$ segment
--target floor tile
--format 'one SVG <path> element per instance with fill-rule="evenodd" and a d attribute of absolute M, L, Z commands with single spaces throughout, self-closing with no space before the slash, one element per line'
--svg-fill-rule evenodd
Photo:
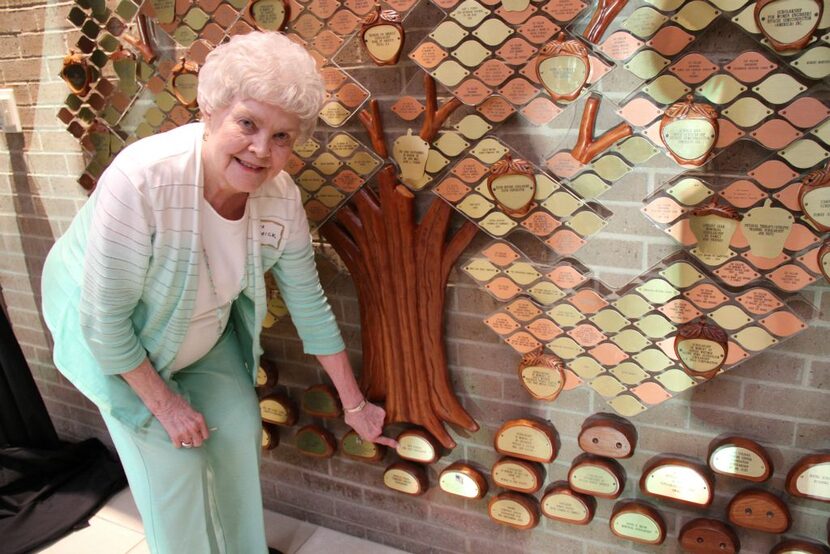
<path fill-rule="evenodd" d="M 41 551 L 40 554 L 71 554 L 92 553 L 125 554 L 144 540 L 143 534 L 102 519 L 93 519 L 88 527 L 72 533 L 53 545 Z"/>
<path fill-rule="evenodd" d="M 265 517 L 266 540 L 268 545 L 281 551 L 287 554 L 293 554 L 299 551 L 303 544 L 314 534 L 317 529 L 315 525 L 305 522 L 271 511 L 265 510 Z"/>
<path fill-rule="evenodd" d="M 295 554 L 319 554 L 323 552 L 337 552 L 337 554 L 404 554 L 400 550 L 367 541 L 363 539 L 344 534 L 327 528 L 319 527 Z"/>
<path fill-rule="evenodd" d="M 146 540 L 142 540 L 141 542 L 130 550 L 129 550 L 127 554 L 151 554 Z"/>
<path fill-rule="evenodd" d="M 144 530 L 143 525 L 132 495 L 129 488 L 125 488 L 109 500 L 106 505 L 99 510 L 95 515 L 93 519 L 102 519 L 143 534 Z"/>

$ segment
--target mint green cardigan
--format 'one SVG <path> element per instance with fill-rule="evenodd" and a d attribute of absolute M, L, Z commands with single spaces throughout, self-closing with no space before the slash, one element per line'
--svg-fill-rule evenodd
<path fill-rule="evenodd" d="M 134 429 L 143 426 L 152 415 L 119 374 L 135 369 L 146 357 L 172 387 L 170 367 L 186 334 L 195 302 L 200 258 L 202 254 L 199 209 L 203 188 L 201 161 L 202 124 L 195 123 L 144 139 L 124 149 L 102 175 L 95 191 L 48 255 L 42 275 L 43 316 L 54 338 L 54 363 L 64 376 L 101 409 Z M 266 312 L 265 270 L 272 270 L 307 353 L 321 355 L 342 352 L 345 346 L 318 279 L 308 227 L 298 188 L 284 171 L 248 197 L 248 250 L 245 288 L 232 304 L 231 323 L 238 334 L 246 368 L 254 384 L 261 350 L 259 337 Z"/>

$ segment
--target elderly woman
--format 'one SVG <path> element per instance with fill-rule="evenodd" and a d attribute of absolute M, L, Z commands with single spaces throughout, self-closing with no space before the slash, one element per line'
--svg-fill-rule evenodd
<path fill-rule="evenodd" d="M 261 351 L 259 337 L 266 310 L 264 271 L 272 270 L 308 354 L 315 354 L 339 392 L 349 424 L 365 439 L 393 446 L 395 441 L 381 436 L 385 412 L 364 399 L 353 376 L 338 329 L 320 285 L 299 190 L 283 170 L 296 141 L 305 139 L 313 129 L 325 93 L 313 60 L 304 49 L 277 33 L 250 33 L 214 49 L 201 69 L 197 96 L 204 120 L 138 141 L 121 152 L 103 174 L 96 190 L 49 254 L 42 277 L 44 316 L 54 338 L 54 363 L 66 377 L 98 406 L 122 461 L 153 553 L 214 553 L 245 554 L 266 552 L 258 467 L 261 432 L 258 404 L 253 385 Z"/>

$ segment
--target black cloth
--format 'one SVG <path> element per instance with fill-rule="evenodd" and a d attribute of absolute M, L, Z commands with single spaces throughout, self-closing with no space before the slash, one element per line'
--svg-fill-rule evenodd
<path fill-rule="evenodd" d="M 61 538 L 71 530 L 85 526 L 89 518 L 114 494 L 126 486 L 126 479 L 120 464 L 98 439 L 89 439 L 77 444 L 64 444 L 56 449 L 41 449 L 18 447 L 0 447 L 0 542 L 0 551 L 4 554 L 24 554 Z"/>

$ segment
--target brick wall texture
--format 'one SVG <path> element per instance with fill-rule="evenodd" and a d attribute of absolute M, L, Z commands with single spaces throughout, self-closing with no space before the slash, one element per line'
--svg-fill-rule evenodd
<path fill-rule="evenodd" d="M 463 404 L 482 426 L 476 434 L 455 433 L 459 446 L 429 468 L 430 490 L 416 499 L 383 488 L 382 475 L 385 466 L 352 461 L 339 454 L 325 461 L 306 457 L 293 447 L 293 429 L 283 429 L 280 447 L 263 455 L 262 484 L 266 506 L 288 515 L 413 552 L 458 553 L 491 553 L 549 552 L 583 554 L 642 551 L 677 552 L 677 532 L 687 520 L 705 515 L 722 519 L 729 499 L 747 484 L 718 476 L 714 504 L 705 512 L 655 501 L 668 526 L 668 539 L 661 547 L 647 547 L 619 541 L 607 528 L 614 501 L 599 499 L 595 520 L 585 528 L 544 519 L 535 530 L 523 532 L 493 524 L 486 515 L 487 499 L 466 501 L 443 493 L 437 486 L 437 474 L 452 461 L 469 460 L 487 472 L 498 456 L 492 446 L 493 434 L 505 419 L 535 415 L 549 420 L 558 430 L 562 448 L 556 460 L 547 466 L 547 483 L 566 478 L 570 463 L 580 452 L 575 439 L 586 416 L 606 410 L 603 400 L 585 386 L 564 394 L 552 404 L 535 402 L 520 387 L 515 371 L 520 358 L 480 322 L 498 305 L 457 268 L 450 277 L 445 332 L 452 380 Z M 78 145 L 55 117 L 68 90 L 58 76 L 63 56 L 79 37 L 65 18 L 73 3 L 65 1 L 0 0 L 0 84 L 15 90 L 24 132 L 0 134 L 0 287 L 15 332 L 60 435 L 69 441 L 95 436 L 110 444 L 105 428 L 93 405 L 76 392 L 51 364 L 50 341 L 39 312 L 39 282 L 43 259 L 54 239 L 64 231 L 86 197 L 76 180 L 85 165 Z M 641 497 L 637 485 L 644 462 L 658 453 L 679 453 L 705 461 L 708 443 L 724 433 L 748 435 L 767 445 L 775 466 L 775 476 L 763 486 L 786 499 L 795 522 L 788 536 L 803 536 L 826 542 L 830 505 L 786 496 L 783 483 L 788 469 L 804 454 L 830 448 L 830 345 L 827 319 L 817 316 L 805 333 L 722 376 L 634 419 L 640 441 L 634 458 L 621 461 L 629 477 L 622 498 Z M 674 250 L 674 245 L 640 215 L 641 199 L 663 182 L 665 175 L 637 168 L 599 200 L 614 213 L 609 226 L 578 255 L 582 261 L 613 287 L 623 284 Z M 306 386 L 325 380 L 314 359 L 305 356 L 290 320 L 283 320 L 264 334 L 265 355 L 279 367 L 280 385 L 296 398 Z M 357 368 L 360 364 L 360 334 L 357 299 L 349 276 L 326 270 L 324 282 Z M 385 109 L 420 80 L 420 70 L 409 62 L 394 68 L 359 67 L 350 71 L 364 84 L 383 83 L 382 105 Z M 564 136 L 557 132 L 508 128 L 503 133 L 507 142 L 538 162 Z M 407 21 L 408 44 L 411 49 L 441 17 L 434 8 Z M 743 552 L 767 553 L 780 537 L 740 529 Z M 830 288 L 821 284 L 805 289 L 803 296 L 825 313 L 830 306 Z M 347 431 L 343 422 L 325 423 L 339 438 Z M 467 251 L 474 253 L 488 241 L 480 235 Z M 311 422 L 304 414 L 299 424 Z"/>

